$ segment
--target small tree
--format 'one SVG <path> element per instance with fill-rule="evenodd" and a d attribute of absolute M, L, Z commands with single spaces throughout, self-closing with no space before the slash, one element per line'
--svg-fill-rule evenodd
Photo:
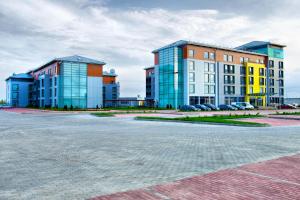
<path fill-rule="evenodd" d="M 99 107 L 97 103 L 96 109 L 99 109 Z"/>
<path fill-rule="evenodd" d="M 73 110 L 73 105 L 71 105 L 70 108 L 70 110 Z"/>
<path fill-rule="evenodd" d="M 167 103 L 166 108 L 169 109 L 169 104 L 168 105 Z"/>
<path fill-rule="evenodd" d="M 172 109 L 172 105 L 170 104 L 169 108 Z"/>
<path fill-rule="evenodd" d="M 6 101 L 2 99 L 1 101 L 0 99 L 0 104 L 6 104 Z"/>
<path fill-rule="evenodd" d="M 66 105 L 64 105 L 64 110 L 67 110 L 68 108 L 68 106 Z"/>

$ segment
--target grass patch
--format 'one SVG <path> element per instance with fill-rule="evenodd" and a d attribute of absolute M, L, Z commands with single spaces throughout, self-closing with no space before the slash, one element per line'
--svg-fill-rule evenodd
<path fill-rule="evenodd" d="M 255 118 L 262 117 L 264 116 L 258 114 L 254 115 L 222 115 L 208 116 L 188 117 L 190 116 L 178 118 L 174 118 L 154 117 L 148 117 L 144 116 L 140 117 L 136 117 L 137 120 L 149 120 L 166 121 L 170 121 L 181 122 L 179 121 L 186 122 L 202 123 L 221 124 L 230 125 L 243 126 L 247 126 L 262 127 L 269 126 L 266 124 L 253 122 L 237 121 L 237 119 Z"/>
<path fill-rule="evenodd" d="M 276 112 L 275 114 L 271 114 L 274 115 L 300 115 L 300 112 Z"/>
<path fill-rule="evenodd" d="M 98 117 L 114 117 L 115 113 L 105 112 L 100 112 L 96 113 L 92 113 L 90 114 Z"/>

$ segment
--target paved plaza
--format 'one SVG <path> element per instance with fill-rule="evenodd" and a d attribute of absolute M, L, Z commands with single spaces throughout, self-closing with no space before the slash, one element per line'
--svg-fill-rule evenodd
<path fill-rule="evenodd" d="M 123 191 L 132 190 L 175 181 L 181 179 L 205 174 L 242 165 L 296 154 L 300 152 L 300 126 L 284 126 L 255 128 L 178 123 L 136 121 L 131 117 L 100 118 L 84 113 L 32 112 L 21 113 L 0 111 L 0 199 L 84 199 Z"/>

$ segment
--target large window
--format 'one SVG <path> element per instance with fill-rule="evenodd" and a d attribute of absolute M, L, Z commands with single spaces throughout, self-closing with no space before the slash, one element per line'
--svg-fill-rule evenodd
<path fill-rule="evenodd" d="M 19 89 L 19 85 L 17 84 L 12 84 L 12 90 L 14 91 L 18 91 Z"/>
<path fill-rule="evenodd" d="M 224 93 L 227 95 L 234 95 L 235 93 L 235 86 L 225 86 L 224 89 Z"/>
<path fill-rule="evenodd" d="M 213 85 L 205 85 L 204 88 L 204 93 L 207 94 L 215 94 L 215 86 Z"/>
<path fill-rule="evenodd" d="M 189 92 L 190 94 L 194 94 L 195 92 L 195 84 L 190 84 L 189 87 Z"/>
<path fill-rule="evenodd" d="M 195 82 L 195 73 L 194 72 L 190 72 L 189 75 L 189 81 L 191 82 Z"/>
<path fill-rule="evenodd" d="M 87 104 L 87 65 L 82 63 L 78 63 L 64 62 L 62 65 L 62 72 L 60 80 L 60 86 L 61 84 L 59 96 L 60 100 L 59 102 L 60 106 L 61 107 L 66 106 L 70 107 L 70 106 L 81 108 L 86 108 Z"/>
<path fill-rule="evenodd" d="M 224 68 L 224 73 L 235 73 L 235 66 L 233 65 L 226 65 L 225 63 Z"/>
<path fill-rule="evenodd" d="M 235 84 L 235 76 L 233 76 L 225 75 L 224 78 L 224 84 Z"/>

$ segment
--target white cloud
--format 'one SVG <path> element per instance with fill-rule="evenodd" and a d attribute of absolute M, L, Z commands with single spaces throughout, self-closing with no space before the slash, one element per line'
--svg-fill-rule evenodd
<path fill-rule="evenodd" d="M 258 21 L 245 16 L 221 13 L 216 10 L 176 10 L 154 9 L 146 10 L 140 9 L 118 10 L 100 6 L 89 5 L 83 0 L 77 2 L 76 6 L 68 7 L 62 4 L 46 1 L 10 1 L 6 3 L 0 3 L 0 12 L 6 21 L 0 28 L 0 68 L 2 72 L 0 76 L 0 99 L 5 97 L 5 84 L 3 80 L 13 72 L 22 72 L 40 65 L 54 57 L 76 54 L 87 56 L 106 61 L 108 67 L 116 68 L 121 84 L 121 93 L 125 96 L 140 94 L 144 96 L 144 76 L 143 67 L 153 64 L 152 50 L 166 44 L 182 39 L 192 40 L 234 47 L 250 40 L 261 40 L 278 39 L 288 45 L 287 52 L 287 85 L 295 92 L 300 92 L 294 86 L 298 82 L 293 72 L 297 72 L 297 48 L 300 44 L 300 40 L 296 36 L 300 33 L 300 29 L 296 18 L 290 18 L 288 21 L 281 17 L 275 17 Z M 20 68 L 15 68 L 18 66 L 27 66 Z"/>

